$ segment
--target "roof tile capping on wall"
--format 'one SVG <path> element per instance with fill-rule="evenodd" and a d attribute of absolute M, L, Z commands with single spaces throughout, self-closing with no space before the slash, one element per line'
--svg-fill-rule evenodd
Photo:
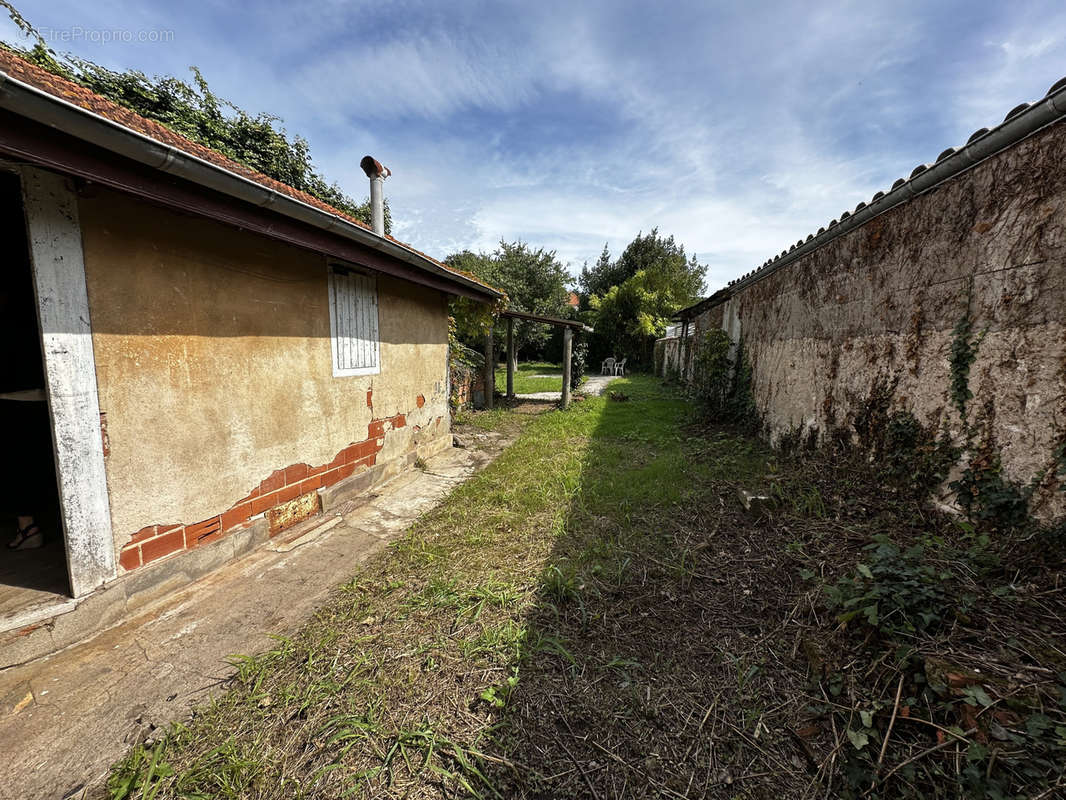
<path fill-rule="evenodd" d="M 857 415 L 877 406 L 881 415 L 909 414 L 934 435 L 944 435 L 964 452 L 946 482 L 933 493 L 945 507 L 957 509 L 958 495 L 948 487 L 979 454 L 1002 466 L 1002 478 L 1020 488 L 1038 484 L 1028 509 L 1033 516 L 1048 519 L 1066 514 L 1066 493 L 1060 492 L 1054 453 L 1066 438 L 1066 162 L 1062 157 L 1066 144 L 1066 80 L 1056 83 L 1041 102 L 1014 107 L 998 127 L 975 132 L 966 145 L 944 150 L 932 165 L 920 165 L 893 186 L 704 301 L 680 312 L 678 317 L 696 321 L 697 343 L 705 331 L 730 325 L 752 367 L 754 396 L 771 438 L 797 433 L 819 437 L 845 435 L 858 442 Z M 956 363 L 960 343 L 974 350 L 973 363 Z"/>
<path fill-rule="evenodd" d="M 908 178 L 898 178 L 887 191 L 876 191 L 869 203 L 860 202 L 852 212 L 846 211 L 813 234 L 807 236 L 753 270 L 729 282 L 727 288 L 677 313 L 678 318 L 690 318 L 714 301 L 723 302 L 733 292 L 767 276 L 893 208 L 935 188 L 941 183 L 958 175 L 1048 126 L 1061 121 L 1066 114 L 1066 76 L 1053 84 L 1042 99 L 1033 103 L 1022 103 L 1013 107 L 999 124 L 992 128 L 982 127 L 972 134 L 963 146 L 944 149 L 932 164 L 920 164 L 913 168 Z"/>

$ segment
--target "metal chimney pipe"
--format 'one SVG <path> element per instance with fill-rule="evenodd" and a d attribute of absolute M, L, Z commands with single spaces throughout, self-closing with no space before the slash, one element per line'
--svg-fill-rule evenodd
<path fill-rule="evenodd" d="M 360 165 L 370 180 L 371 225 L 373 232 L 380 236 L 385 236 L 384 218 L 383 180 L 390 175 L 391 171 L 368 154 L 360 161 Z"/>

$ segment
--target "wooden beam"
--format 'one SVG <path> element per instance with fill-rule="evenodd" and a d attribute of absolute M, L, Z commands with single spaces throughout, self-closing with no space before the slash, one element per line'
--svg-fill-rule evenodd
<path fill-rule="evenodd" d="M 299 247 L 351 262 L 400 279 L 482 302 L 491 302 L 494 298 L 489 290 L 482 292 L 464 283 L 449 280 L 447 275 L 421 268 L 343 236 L 247 203 L 101 149 L 56 130 L 42 126 L 0 109 L 0 156 L 35 164 L 130 194 L 174 210 L 205 217 Z"/>
<path fill-rule="evenodd" d="M 485 363 L 484 372 L 484 396 L 485 400 L 484 405 L 487 410 L 493 409 L 494 405 L 495 367 L 493 332 L 491 326 L 485 337 L 484 348 Z"/>
<path fill-rule="evenodd" d="M 560 327 L 570 327 L 576 330 L 583 330 L 590 333 L 594 330 L 579 320 L 570 320 L 533 314 L 511 310 L 500 311 L 500 316 L 504 317 L 549 324 Z"/>
<path fill-rule="evenodd" d="M 562 395 L 562 408 L 567 408 L 570 402 L 571 362 L 573 330 L 569 327 L 565 327 L 563 333 L 563 362 Z"/>
<path fill-rule="evenodd" d="M 513 334 L 514 320 L 512 317 L 507 317 L 507 368 L 506 395 L 508 399 L 514 399 L 514 375 L 517 364 L 516 354 L 514 350 L 514 338 Z"/>

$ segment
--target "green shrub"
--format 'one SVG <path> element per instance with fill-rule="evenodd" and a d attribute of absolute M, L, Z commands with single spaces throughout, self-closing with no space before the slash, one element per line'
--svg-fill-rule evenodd
<path fill-rule="evenodd" d="M 890 414 L 885 425 L 882 449 L 882 463 L 885 475 L 889 480 L 919 494 L 927 494 L 931 487 L 939 486 L 947 477 L 952 465 L 958 459 L 958 449 L 953 446 L 946 434 L 937 439 L 932 430 L 923 427 L 910 411 L 898 411 Z"/>
<path fill-rule="evenodd" d="M 693 366 L 690 392 L 703 415 L 717 422 L 737 424 L 755 427 L 757 416 L 752 389 L 752 370 L 744 352 L 743 342 L 737 343 L 735 354 L 730 354 L 734 344 L 723 329 L 715 329 L 706 333 L 698 343 L 692 361 Z"/>
<path fill-rule="evenodd" d="M 1029 502 L 1035 483 L 1030 487 L 1021 487 L 1005 478 L 998 452 L 986 447 L 984 452 L 975 454 L 963 470 L 959 478 L 950 484 L 950 488 L 955 491 L 958 502 L 968 518 L 983 526 L 1008 530 L 1021 527 L 1029 521 Z"/>
<path fill-rule="evenodd" d="M 903 550 L 888 537 L 882 534 L 864 548 L 869 554 L 867 561 L 856 563 L 854 573 L 825 588 L 830 609 L 840 609 L 836 619 L 845 624 L 857 619 L 866 625 L 888 636 L 935 631 L 943 621 L 948 602 L 943 582 L 951 579 L 951 573 L 939 571 L 924 559 L 924 546 L 915 545 Z"/>
<path fill-rule="evenodd" d="M 587 365 L 589 346 L 587 341 L 582 337 L 578 337 L 573 340 L 571 358 L 571 389 L 575 390 L 579 388 L 585 376 Z"/>

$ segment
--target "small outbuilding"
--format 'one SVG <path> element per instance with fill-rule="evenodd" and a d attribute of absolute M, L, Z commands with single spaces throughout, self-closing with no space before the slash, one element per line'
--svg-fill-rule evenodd
<path fill-rule="evenodd" d="M 0 413 L 16 436 L 6 458 L 10 481 L 23 488 L 3 496 L 1 525 L 32 514 L 45 531 L 44 548 L 0 552 L 0 636 L 54 618 L 98 591 L 120 585 L 129 598 L 179 586 L 295 524 L 449 446 L 448 299 L 456 294 L 491 304 L 502 294 L 386 235 L 378 213 L 376 230 L 313 197 L 260 174 L 0 49 L 0 225 L 3 231 L 4 356 L 0 361 Z M 362 164 L 372 181 L 372 203 L 380 213 L 381 181 L 388 172 L 369 156 Z"/>

